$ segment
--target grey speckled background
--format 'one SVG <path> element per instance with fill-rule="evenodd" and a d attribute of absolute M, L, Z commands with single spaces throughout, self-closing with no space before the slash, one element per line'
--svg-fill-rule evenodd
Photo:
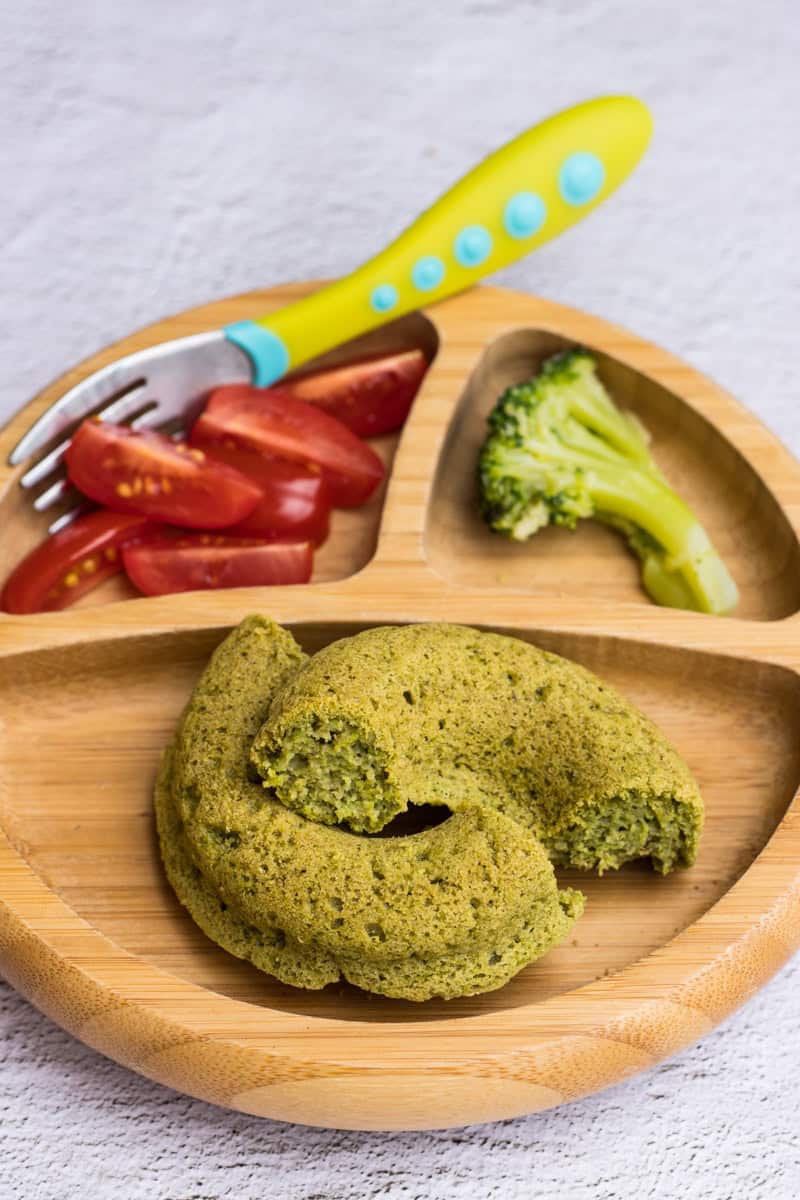
<path fill-rule="evenodd" d="M 505 274 L 507 282 L 603 314 L 672 349 L 728 386 L 799 453 L 798 387 L 800 155 L 800 20 L 795 0 L 496 0 L 341 0 L 333 2 L 101 0 L 3 0 L 0 4 L 0 363 L 0 415 L 9 413 L 65 366 L 150 319 L 217 296 L 284 279 L 342 273 L 391 234 L 480 156 L 551 110 L 602 91 L 638 91 L 655 109 L 658 135 L 644 166 L 613 202 L 590 221 Z M 461 1131 L 387 1136 L 317 1131 L 250 1119 L 191 1101 L 125 1071 L 75 1042 L 5 988 L 0 1012 L 0 1198 L 124 1197 L 128 1200 L 252 1200 L 534 1198 L 688 1197 L 787 1200 L 800 1192 L 800 973 L 795 963 L 722 1028 L 663 1066 L 595 1098 L 539 1116 Z"/>

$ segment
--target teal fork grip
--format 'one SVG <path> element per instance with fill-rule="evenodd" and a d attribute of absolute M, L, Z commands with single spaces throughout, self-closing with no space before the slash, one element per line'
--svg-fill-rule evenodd
<path fill-rule="evenodd" d="M 528 130 L 484 160 L 426 211 L 396 240 L 352 274 L 295 303 L 255 321 L 238 322 L 225 328 L 225 335 L 247 352 L 253 363 L 253 383 L 263 387 L 320 354 L 394 318 L 457 293 L 551 240 L 597 207 L 633 170 L 647 147 L 653 127 L 648 108 L 634 97 L 611 95 L 570 108 Z"/>

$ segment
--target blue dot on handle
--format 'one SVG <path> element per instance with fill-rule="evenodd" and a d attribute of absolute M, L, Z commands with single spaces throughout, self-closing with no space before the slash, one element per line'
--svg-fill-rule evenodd
<path fill-rule="evenodd" d="M 601 160 L 595 155 L 589 152 L 576 152 L 568 157 L 562 165 L 559 174 L 559 190 L 562 197 L 569 205 L 578 206 L 585 204 L 596 198 L 603 185 L 605 177 L 605 169 Z"/>
<path fill-rule="evenodd" d="M 443 280 L 445 273 L 445 267 L 441 259 L 435 256 L 430 255 L 421 257 L 414 265 L 411 273 L 412 281 L 415 287 L 422 291 L 429 291 L 435 289 Z"/>
<path fill-rule="evenodd" d="M 504 226 L 509 235 L 518 239 L 526 238 L 532 236 L 540 230 L 546 220 L 546 207 L 541 197 L 531 192 L 522 191 L 514 195 L 507 203 L 504 212 Z"/>
<path fill-rule="evenodd" d="M 398 301 L 398 293 L 396 288 L 390 284 L 383 284 L 374 288 L 371 294 L 370 300 L 372 308 L 376 311 L 381 313 L 389 311 L 394 308 Z"/>
<path fill-rule="evenodd" d="M 468 268 L 478 266 L 486 260 L 492 250 L 492 239 L 488 230 L 481 225 L 472 225 L 462 229 L 456 237 L 454 247 L 454 253 L 457 260 L 462 266 Z"/>

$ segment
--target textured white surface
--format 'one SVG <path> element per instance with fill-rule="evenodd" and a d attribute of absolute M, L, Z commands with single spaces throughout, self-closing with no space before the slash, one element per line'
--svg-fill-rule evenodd
<path fill-rule="evenodd" d="M 7 414 L 66 366 L 141 323 L 209 298 L 287 279 L 342 273 L 382 242 L 480 156 L 548 112 L 602 91 L 631 90 L 652 103 L 658 134 L 645 164 L 615 200 L 587 223 L 505 274 L 507 282 L 615 319 L 691 360 L 733 391 L 800 453 L 798 402 L 800 31 L 796 0 L 561 0 L 348 0 L 216 2 L 5 0 L 0 5 L 0 238 L 0 414 Z M 800 1194 L 800 972 L 795 962 L 724 1027 L 672 1061 L 606 1093 L 555 1112 L 497 1125 L 435 1134 L 376 1135 L 318 1131 L 250 1119 L 192 1101 L 133 1075 L 78 1044 L 4 987 L 0 1022 L 0 1198 L 124 1197 L 128 1200 L 251 1200 L 534 1198 L 688 1197 L 787 1200 Z"/>

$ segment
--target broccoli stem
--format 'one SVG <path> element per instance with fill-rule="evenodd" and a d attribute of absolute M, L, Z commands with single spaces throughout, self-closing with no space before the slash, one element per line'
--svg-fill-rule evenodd
<path fill-rule="evenodd" d="M 636 421 L 617 409 L 598 380 L 582 378 L 580 386 L 572 385 L 563 388 L 564 401 L 572 418 L 578 420 L 594 435 L 603 439 L 615 450 L 630 460 L 657 471 L 651 455 L 645 431 Z"/>
<path fill-rule="evenodd" d="M 630 466 L 621 476 L 618 470 L 594 463 L 586 481 L 595 505 L 597 518 L 622 529 L 628 538 L 629 544 L 642 561 L 644 586 L 653 599 L 663 605 L 713 613 L 728 612 L 736 603 L 739 592 L 704 529 L 691 510 L 667 484 L 649 472 Z M 651 546 L 639 531 L 644 531 L 656 544 Z"/>
<path fill-rule="evenodd" d="M 620 531 L 642 562 L 642 582 L 649 595 L 660 605 L 718 614 L 731 611 L 738 601 L 737 588 L 704 529 L 690 508 L 669 486 L 649 458 L 640 465 L 631 463 L 580 426 L 569 426 L 570 444 L 530 442 L 527 447 L 506 449 L 503 466 L 508 477 L 539 483 L 543 467 L 540 459 L 546 456 L 554 473 L 562 467 L 580 472 L 581 491 L 588 503 L 585 512 Z M 542 501 L 511 535 L 523 541 L 551 518 Z M 576 518 L 583 515 L 575 504 L 570 518 L 555 517 L 556 522 L 574 527 Z"/>

